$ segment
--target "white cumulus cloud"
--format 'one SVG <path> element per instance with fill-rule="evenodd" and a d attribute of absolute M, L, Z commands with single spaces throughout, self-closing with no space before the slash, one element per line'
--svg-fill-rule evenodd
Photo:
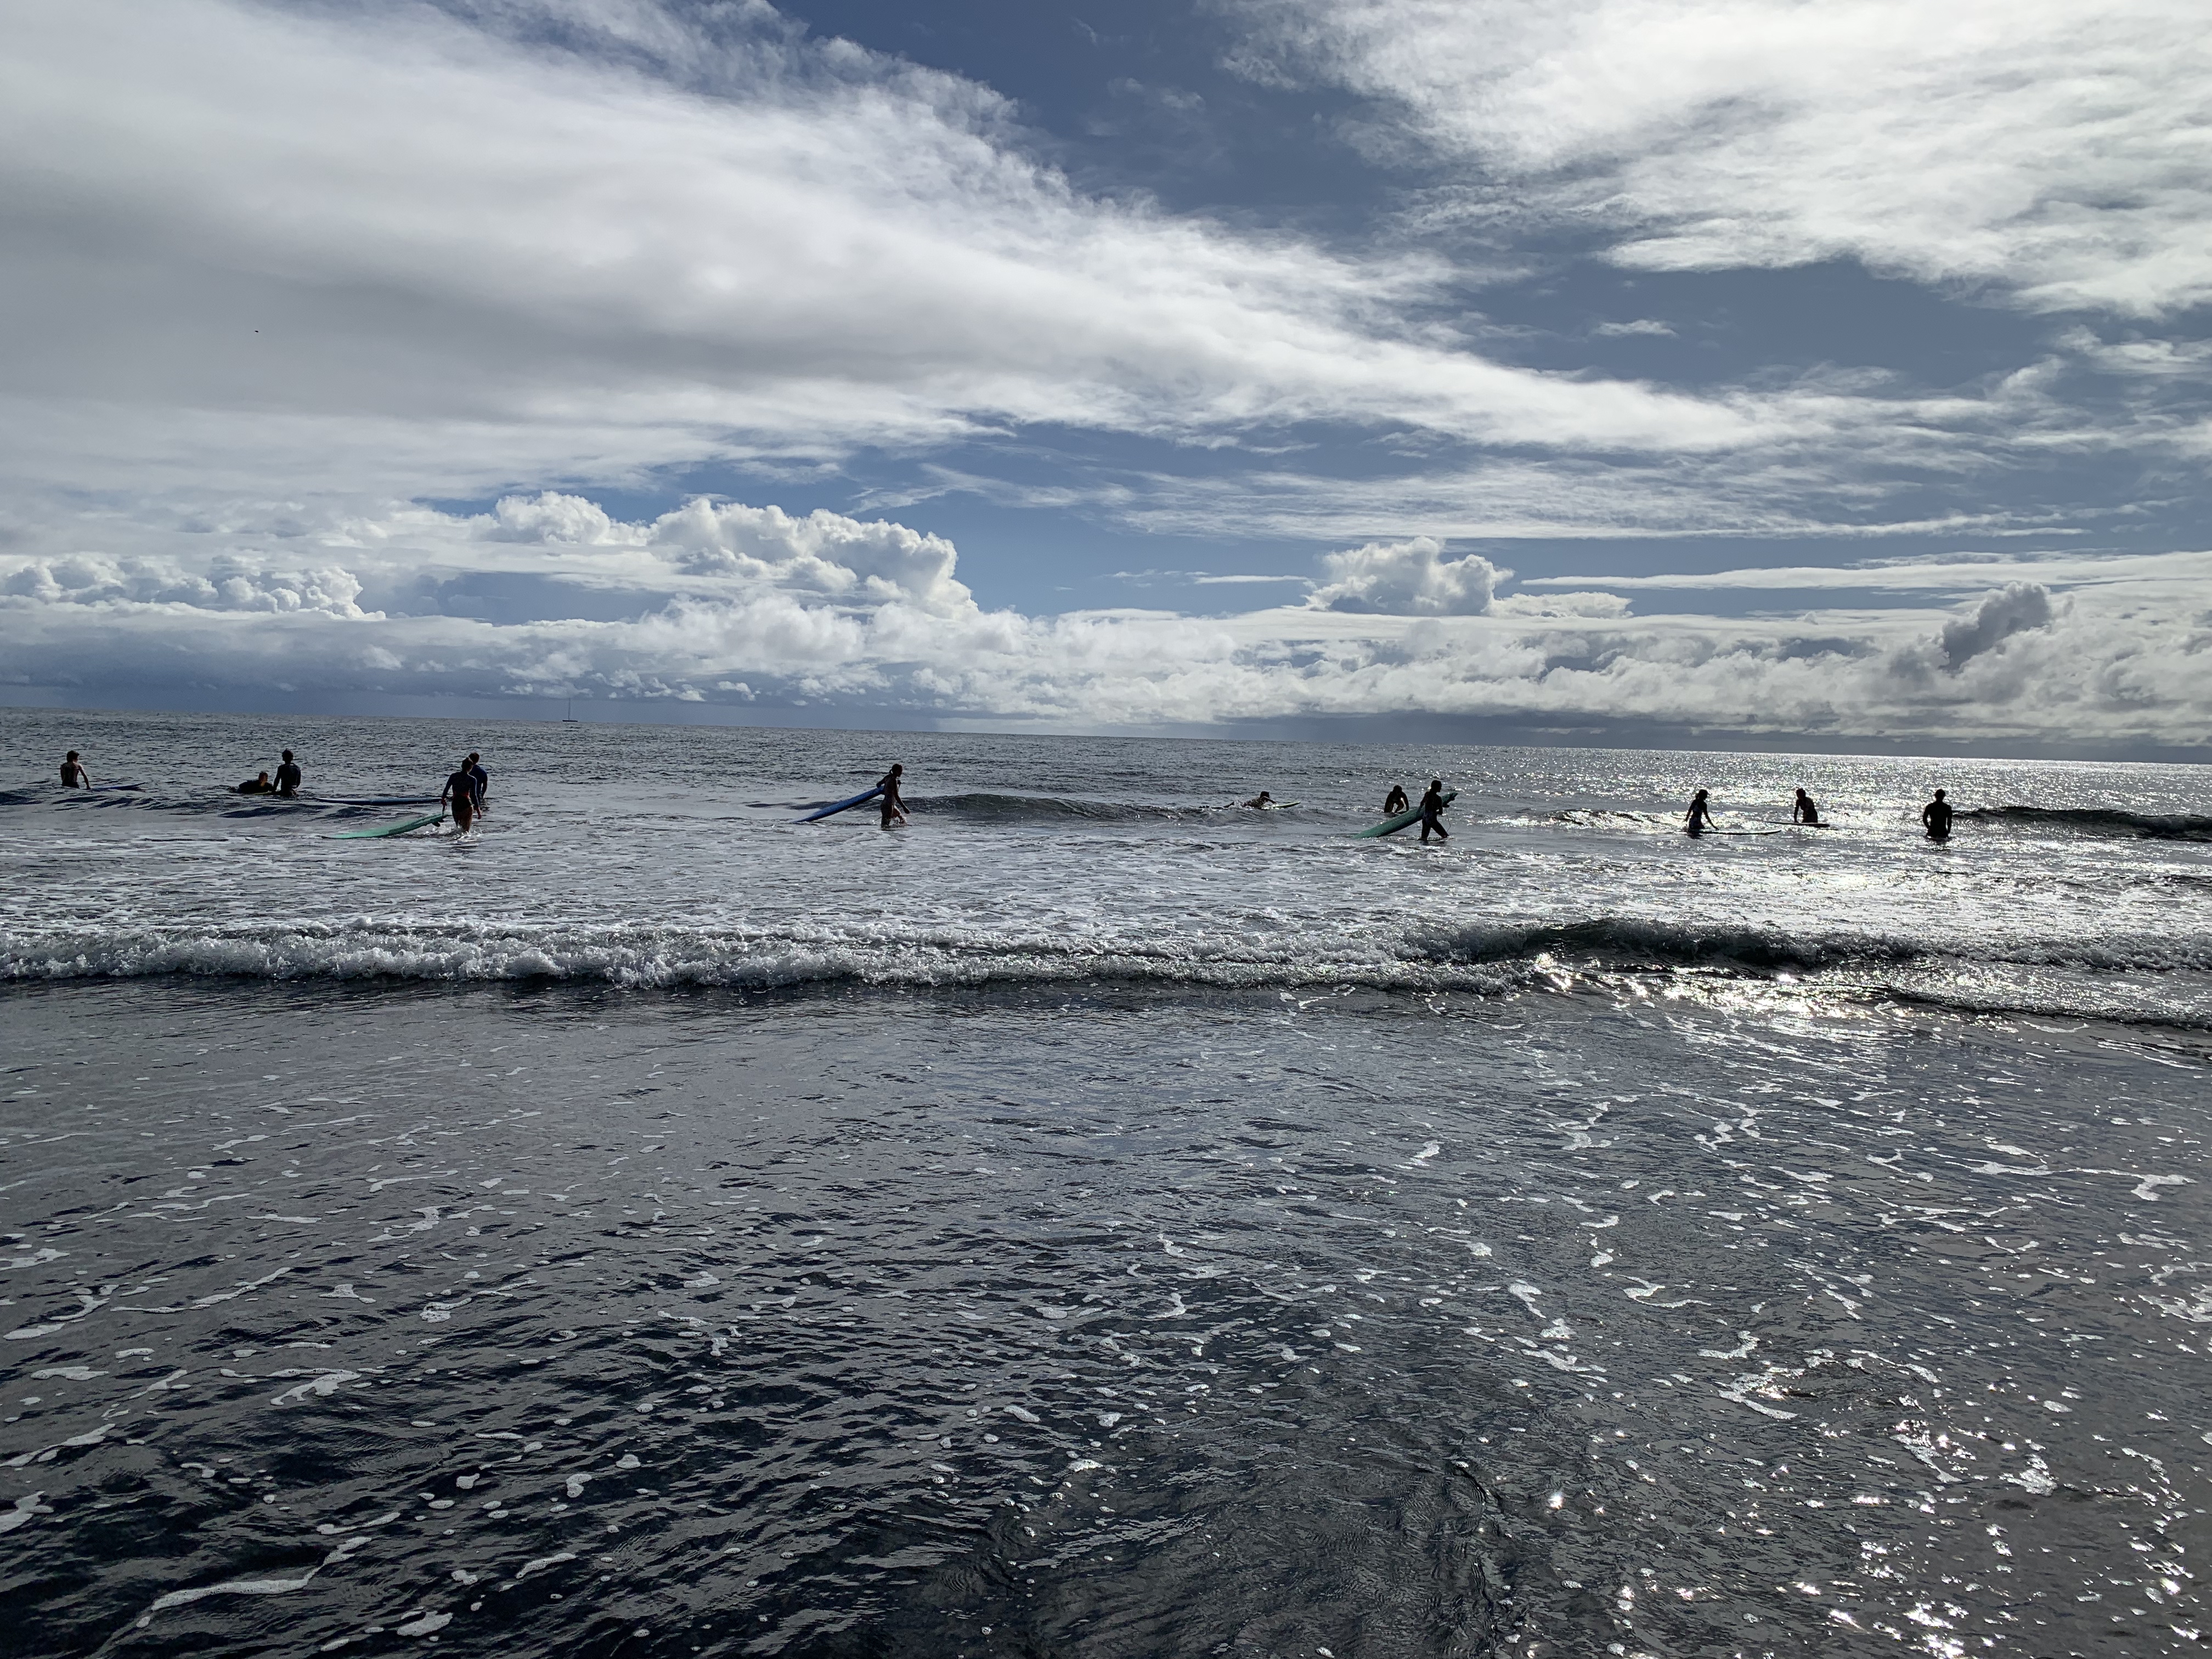
<path fill-rule="evenodd" d="M 1322 562 L 1329 580 L 1309 597 L 1313 608 L 1346 612 L 1400 615 L 1480 616 L 1491 610 L 1495 588 L 1504 572 L 1479 555 L 1447 557 L 1443 544 L 1433 538 L 1418 537 L 1395 543 L 1374 543 L 1325 556 Z"/>

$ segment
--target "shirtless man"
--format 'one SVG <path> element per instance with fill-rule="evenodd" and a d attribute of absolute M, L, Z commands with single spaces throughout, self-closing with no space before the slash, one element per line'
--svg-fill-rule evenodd
<path fill-rule="evenodd" d="M 1947 800 L 1945 790 L 1939 788 L 1935 791 L 1933 799 L 1923 808 L 1921 817 L 1929 839 L 1938 842 L 1947 841 L 1951 832 L 1954 811 Z"/>
<path fill-rule="evenodd" d="M 60 777 L 63 787 L 75 788 L 88 788 L 91 787 L 88 773 L 80 763 L 79 751 L 70 750 L 60 767 Z"/>
<path fill-rule="evenodd" d="M 448 778 L 440 798 L 440 805 L 449 807 L 457 834 L 465 834 L 471 830 L 476 813 L 476 784 L 468 763 L 465 759 Z"/>
<path fill-rule="evenodd" d="M 894 763 L 878 783 L 881 827 L 886 830 L 908 822 L 899 787 L 903 769 L 902 764 Z"/>

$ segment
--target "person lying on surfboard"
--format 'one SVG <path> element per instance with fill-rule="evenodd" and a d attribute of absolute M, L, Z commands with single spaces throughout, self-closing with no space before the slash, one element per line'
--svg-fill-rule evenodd
<path fill-rule="evenodd" d="M 878 782 L 881 828 L 889 829 L 908 822 L 902 799 L 900 793 L 900 781 L 903 770 L 902 764 L 895 763 Z"/>
<path fill-rule="evenodd" d="M 235 792 L 243 794 L 268 794 L 275 792 L 275 787 L 271 781 L 269 772 L 264 769 L 254 779 L 245 781 L 237 786 Z"/>
<path fill-rule="evenodd" d="M 1410 809 L 1407 794 L 1400 784 L 1393 782 L 1382 809 L 1386 817 L 1394 817 Z"/>
<path fill-rule="evenodd" d="M 1269 793 L 1263 790 L 1254 798 L 1242 804 L 1245 808 L 1265 809 L 1273 805 Z"/>
<path fill-rule="evenodd" d="M 465 834 L 471 828 L 476 811 L 476 788 L 469 762 L 465 759 L 446 782 L 440 801 L 441 805 L 449 807 L 458 834 Z"/>

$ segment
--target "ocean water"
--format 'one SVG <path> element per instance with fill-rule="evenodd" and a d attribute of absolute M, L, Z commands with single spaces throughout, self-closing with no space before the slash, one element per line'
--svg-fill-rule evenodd
<path fill-rule="evenodd" d="M 414 1652 L 591 1655 L 2100 1655 L 2197 1650 L 2211 1443 L 2206 1065 L 2212 1060 L 2212 777 L 2178 767 L 233 718 L 0 714 L 0 1654 Z M 492 771 L 491 814 L 471 836 L 331 840 L 407 811 L 254 801 L 222 790 L 295 747 L 313 793 L 429 793 L 470 747 Z M 1388 785 L 1457 787 L 1444 844 L 1355 840 Z M 898 759 L 914 822 L 793 822 Z M 116 792 L 71 795 L 40 781 L 72 746 Z M 1962 812 L 1948 845 L 1918 835 L 1917 806 L 1939 785 Z M 1679 833 L 1692 787 L 1711 788 L 1728 836 Z M 1802 783 L 1836 827 L 1783 828 Z"/>

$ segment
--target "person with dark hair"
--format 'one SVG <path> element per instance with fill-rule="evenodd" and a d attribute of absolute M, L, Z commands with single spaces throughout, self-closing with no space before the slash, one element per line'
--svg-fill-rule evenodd
<path fill-rule="evenodd" d="M 464 765 L 471 781 L 471 804 L 476 816 L 485 814 L 489 781 L 487 770 L 481 765 L 479 753 L 471 750 Z"/>
<path fill-rule="evenodd" d="M 1433 779 L 1420 800 L 1420 840 L 1425 845 L 1429 840 L 1432 831 L 1439 840 L 1449 840 L 1449 834 L 1441 824 L 1441 813 L 1445 809 L 1441 779 Z"/>
<path fill-rule="evenodd" d="M 88 788 L 92 786 L 88 770 L 80 763 L 79 751 L 72 750 L 67 752 L 60 769 L 60 780 L 64 787 L 74 788 Z"/>
<path fill-rule="evenodd" d="M 449 808 L 458 834 L 465 834 L 471 830 L 476 813 L 476 782 L 468 761 L 465 759 L 447 781 L 439 804 Z"/>
<path fill-rule="evenodd" d="M 293 750 L 287 749 L 282 751 L 282 763 L 276 771 L 275 778 L 275 791 L 279 796 L 290 797 L 296 795 L 302 781 L 301 769 L 295 761 Z"/>
<path fill-rule="evenodd" d="M 900 787 L 903 770 L 902 764 L 894 763 L 878 782 L 880 819 L 880 827 L 886 830 L 908 823 Z"/>
<path fill-rule="evenodd" d="M 1805 790 L 1801 787 L 1796 790 L 1793 811 L 1793 823 L 1819 828 L 1821 823 L 1817 805 Z"/>
<path fill-rule="evenodd" d="M 1947 841 L 1951 834 L 1954 810 L 1948 801 L 1945 790 L 1939 788 L 1934 792 L 1933 799 L 1923 807 L 1921 817 L 1928 838 L 1939 842 Z"/>
<path fill-rule="evenodd" d="M 271 781 L 270 773 L 264 769 L 258 773 L 256 778 L 242 782 L 237 786 L 235 792 L 243 794 L 270 794 L 275 793 L 275 786 Z"/>
<path fill-rule="evenodd" d="M 1709 830 L 1717 828 L 1711 815 L 1708 790 L 1701 787 L 1696 791 L 1686 817 L 1685 830 L 1692 836 L 1700 836 Z"/>
<path fill-rule="evenodd" d="M 1393 782 L 1382 809 L 1386 817 L 1394 817 L 1408 810 L 1409 803 L 1407 794 L 1400 784 Z"/>

